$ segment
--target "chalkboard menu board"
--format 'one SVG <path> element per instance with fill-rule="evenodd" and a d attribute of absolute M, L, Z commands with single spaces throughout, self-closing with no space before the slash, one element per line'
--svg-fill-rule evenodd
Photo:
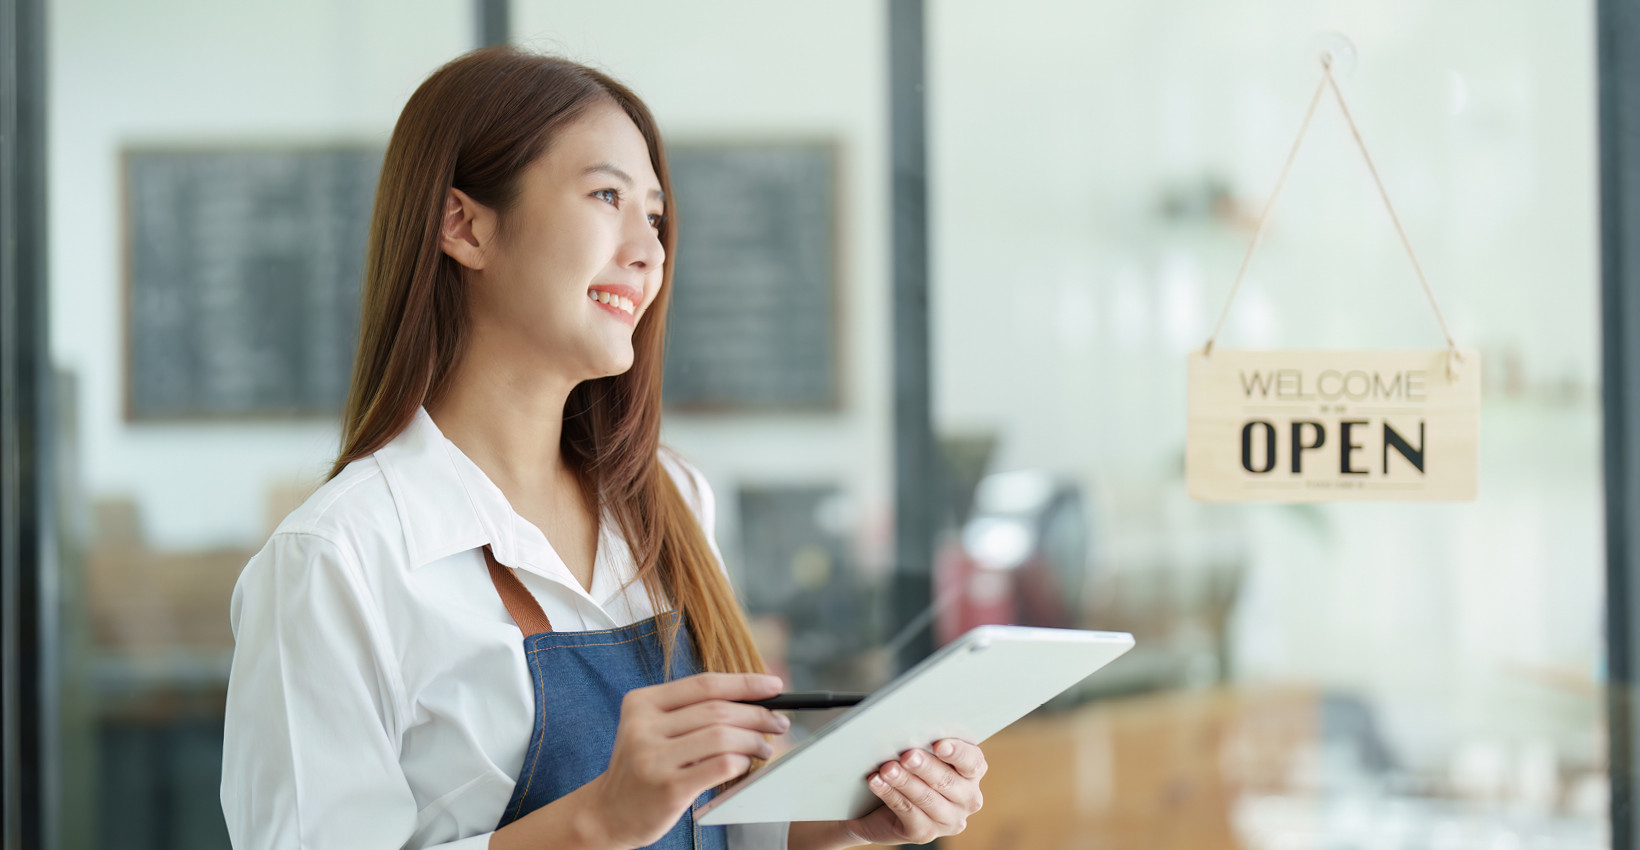
<path fill-rule="evenodd" d="M 135 150 L 125 153 L 128 340 L 127 418 L 135 420 L 308 415 L 333 416 L 345 400 L 358 331 L 360 286 L 369 219 L 383 152 L 365 147 L 225 150 Z M 666 357 L 665 401 L 679 410 L 828 409 L 838 405 L 834 150 L 827 144 L 680 146 L 671 152 L 674 202 L 681 227 Z"/>
<path fill-rule="evenodd" d="M 126 211 L 128 343 L 127 417 L 134 420 L 336 414 L 345 399 L 357 339 L 362 272 L 370 213 L 383 155 L 378 148 L 198 150 L 131 150 L 124 157 Z"/>
<path fill-rule="evenodd" d="M 668 332 L 664 397 L 670 407 L 685 409 L 827 409 L 838 404 L 836 263 L 834 150 L 828 144 L 677 146 L 668 154 L 680 231 Z"/>

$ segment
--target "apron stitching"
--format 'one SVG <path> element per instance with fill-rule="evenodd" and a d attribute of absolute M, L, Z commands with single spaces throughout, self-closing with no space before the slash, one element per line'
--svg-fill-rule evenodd
<path fill-rule="evenodd" d="M 531 764 L 523 792 L 520 796 L 518 808 L 514 815 L 515 819 L 521 815 L 523 806 L 528 797 L 529 789 L 532 784 L 535 773 L 535 768 L 539 761 L 541 752 L 544 748 L 544 741 L 546 730 L 546 725 L 544 715 L 544 676 L 540 673 L 538 665 L 534 675 L 536 695 L 536 725 L 539 735 L 534 743 L 535 757 Z"/>
<path fill-rule="evenodd" d="M 658 622 L 663 618 L 668 618 L 675 615 L 675 610 L 670 610 L 634 622 L 627 625 L 608 629 L 568 630 L 556 630 L 549 632 L 541 632 L 529 637 L 536 637 L 542 634 L 572 635 L 585 636 L 612 635 L 628 631 L 634 628 L 646 626 L 651 620 Z"/>
<path fill-rule="evenodd" d="M 551 646 L 530 650 L 529 655 L 559 649 L 571 649 L 591 647 L 624 645 L 643 640 L 644 638 L 653 636 L 656 632 L 649 632 L 628 640 L 602 643 L 580 643 Z"/>

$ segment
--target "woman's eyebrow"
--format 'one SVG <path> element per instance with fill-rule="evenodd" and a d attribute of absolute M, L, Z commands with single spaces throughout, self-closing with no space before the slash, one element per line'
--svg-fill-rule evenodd
<path fill-rule="evenodd" d="M 622 182 L 629 189 L 635 185 L 635 181 L 625 171 L 610 163 L 600 163 L 588 167 L 583 170 L 583 176 L 591 175 L 600 173 L 607 174 Z M 650 191 L 649 196 L 664 205 L 665 201 L 665 194 L 658 189 Z"/>

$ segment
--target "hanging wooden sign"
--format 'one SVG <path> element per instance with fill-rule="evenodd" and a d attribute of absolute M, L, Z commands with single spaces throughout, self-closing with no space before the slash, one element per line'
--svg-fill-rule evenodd
<path fill-rule="evenodd" d="M 1422 351 L 1360 350 L 1219 350 L 1190 356 L 1186 474 L 1190 497 L 1207 501 L 1470 500 L 1476 497 L 1480 387 L 1478 354 L 1463 351 L 1455 362 L 1451 349 Z"/>
<path fill-rule="evenodd" d="M 1322 77 L 1247 250 L 1221 314 L 1203 349 L 1190 357 L 1186 474 L 1188 492 L 1193 498 L 1212 501 L 1471 500 L 1477 496 L 1480 358 L 1477 352 L 1461 350 L 1450 332 L 1333 75 L 1331 56 L 1322 56 Z M 1214 346 L 1319 102 L 1331 88 L 1442 330 L 1448 347 L 1431 351 L 1355 350 L 1215 351 Z"/>

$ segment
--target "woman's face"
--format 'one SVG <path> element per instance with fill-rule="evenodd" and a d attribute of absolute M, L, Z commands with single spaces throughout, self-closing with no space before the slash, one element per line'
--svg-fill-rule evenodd
<path fill-rule="evenodd" d="M 483 269 L 470 277 L 472 330 L 575 382 L 623 373 L 633 365 L 632 333 L 660 290 L 665 257 L 657 229 L 666 204 L 643 136 L 627 115 L 611 102 L 596 105 L 554 135 L 546 152 L 522 172 L 520 196 L 484 257 Z"/>

